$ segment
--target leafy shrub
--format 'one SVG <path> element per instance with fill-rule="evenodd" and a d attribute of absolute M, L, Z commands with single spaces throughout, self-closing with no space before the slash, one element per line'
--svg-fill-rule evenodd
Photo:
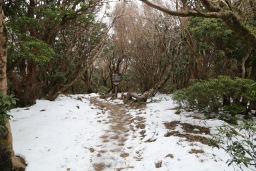
<path fill-rule="evenodd" d="M 109 89 L 108 88 L 104 86 L 100 86 L 98 90 L 98 92 L 100 95 L 104 95 L 107 94 Z"/>
<path fill-rule="evenodd" d="M 252 86 L 255 82 L 253 80 L 247 79 L 238 78 L 232 79 L 227 76 L 219 76 L 218 78 L 206 80 L 194 80 L 191 86 L 185 89 L 176 91 L 174 94 L 173 99 L 178 102 L 179 106 L 186 109 L 191 110 L 197 110 L 205 113 L 206 114 L 214 113 L 215 114 L 221 113 L 222 116 L 228 117 L 230 113 L 233 117 L 238 114 L 252 114 L 253 109 L 255 108 L 256 94 L 256 86 Z"/>
<path fill-rule="evenodd" d="M 52 80 L 56 83 L 65 83 L 67 80 L 66 76 L 65 78 L 65 73 L 61 72 L 59 72 L 55 73 L 52 77 Z"/>
<path fill-rule="evenodd" d="M 241 134 L 237 132 L 234 128 L 231 127 L 226 125 L 221 127 L 218 127 L 218 133 L 211 138 L 211 143 L 215 145 L 218 148 L 224 149 L 231 157 L 232 158 L 226 162 L 230 165 L 234 163 L 239 166 L 242 171 L 242 166 L 251 167 L 251 166 L 255 168 L 256 170 L 256 150 L 255 152 L 256 146 L 256 123 L 253 121 L 245 120 L 240 124 L 235 126 L 236 130 L 237 128 Z"/>
<path fill-rule="evenodd" d="M 5 95 L 1 93 L 0 94 L 0 132 L 4 130 L 5 130 L 5 122 L 10 119 L 10 115 L 7 114 L 7 113 L 12 107 L 16 105 L 16 101 L 17 99 L 12 95 Z"/>

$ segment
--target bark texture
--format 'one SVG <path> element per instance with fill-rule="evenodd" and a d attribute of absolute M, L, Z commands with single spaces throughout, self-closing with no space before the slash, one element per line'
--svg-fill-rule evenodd
<path fill-rule="evenodd" d="M 246 76 L 246 65 L 245 64 L 250 55 L 251 51 L 251 48 L 249 48 L 246 54 L 242 59 L 241 67 L 242 71 L 242 78 L 245 78 Z"/>
<path fill-rule="evenodd" d="M 1 0 L 0 0 L 1 4 L 0 9 L 0 46 L 1 44 L 0 49 L 0 91 L 4 94 L 8 93 L 7 92 L 7 81 L 6 74 L 7 56 L 7 48 L 6 31 L 4 25 L 4 14 L 2 8 L 2 4 Z"/>
<path fill-rule="evenodd" d="M 24 171 L 26 167 L 25 161 L 20 157 L 14 155 L 14 153 L 12 143 L 12 139 L 11 128 L 8 120 L 5 124 L 6 130 L 0 132 L 0 170 L 3 171 Z M 2 8 L 3 0 L 0 0 L 0 92 L 4 94 L 7 94 L 7 79 L 6 75 L 7 55 L 7 34 L 4 23 L 4 14 Z"/>

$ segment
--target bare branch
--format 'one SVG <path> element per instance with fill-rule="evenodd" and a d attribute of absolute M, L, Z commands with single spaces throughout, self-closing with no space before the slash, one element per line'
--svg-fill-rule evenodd
<path fill-rule="evenodd" d="M 255 47 L 256 45 L 256 35 L 247 27 L 246 27 L 235 13 L 229 10 L 229 11 L 222 12 L 222 11 L 217 12 L 213 12 L 214 10 L 214 6 L 208 6 L 213 4 L 210 4 L 209 0 L 201 0 L 202 4 L 204 1 L 205 8 L 209 8 L 207 9 L 212 11 L 208 12 L 199 12 L 199 10 L 189 11 L 176 11 L 170 10 L 164 7 L 160 6 L 148 1 L 149 0 L 140 0 L 144 3 L 151 7 L 159 10 L 173 16 L 186 17 L 190 17 L 188 16 L 195 17 L 214 18 L 219 18 L 223 20 L 229 27 L 232 31 L 233 31 L 251 47 Z"/>
<path fill-rule="evenodd" d="M 198 14 L 197 12 L 189 11 L 176 11 L 170 10 L 166 8 L 160 6 L 148 1 L 149 0 L 140 0 L 149 6 L 151 7 L 159 10 L 170 15 L 178 16 L 183 17 L 193 16 L 197 16 Z"/>
<path fill-rule="evenodd" d="M 170 15 L 182 17 L 197 17 L 214 18 L 221 18 L 225 17 L 229 15 L 229 12 L 200 12 L 197 10 L 192 11 L 190 10 L 176 11 L 170 10 L 164 7 L 160 6 L 148 1 L 149 0 L 140 0 L 149 6 L 151 7 L 159 10 Z"/>

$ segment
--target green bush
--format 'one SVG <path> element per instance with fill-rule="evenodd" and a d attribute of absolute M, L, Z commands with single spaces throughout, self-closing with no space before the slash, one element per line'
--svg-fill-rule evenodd
<path fill-rule="evenodd" d="M 232 158 L 226 162 L 230 165 L 234 163 L 239 166 L 243 171 L 242 166 L 249 167 L 254 167 L 256 170 L 256 150 L 255 152 L 256 146 L 256 123 L 253 121 L 245 120 L 240 124 L 235 126 L 235 128 L 241 132 L 241 134 L 237 132 L 234 128 L 231 127 L 226 125 L 221 127 L 218 127 L 218 131 L 217 134 L 213 135 L 213 138 L 209 141 L 218 148 L 224 149 L 231 157 Z"/>
<path fill-rule="evenodd" d="M 11 108 L 12 108 L 16 105 L 16 101 L 17 99 L 12 95 L 5 95 L 1 93 L 0 94 L 0 132 L 4 130 L 5 130 L 5 122 L 10 119 L 10 115 L 7 114 L 7 112 L 9 112 Z"/>
<path fill-rule="evenodd" d="M 64 72 L 59 72 L 55 73 L 53 76 L 52 74 L 52 78 L 51 76 L 53 82 L 56 83 L 62 84 L 66 82 L 67 80 L 67 79 Z"/>
<path fill-rule="evenodd" d="M 176 91 L 173 96 L 173 99 L 178 103 L 180 107 L 190 110 L 197 110 L 206 114 L 217 114 L 221 113 L 223 117 L 224 116 L 228 117 L 229 114 L 233 117 L 239 114 L 252 114 L 253 109 L 255 109 L 256 93 L 256 86 L 254 86 L 254 81 L 249 79 L 245 79 L 239 78 L 232 79 L 227 76 L 219 76 L 218 78 L 206 80 L 194 80 L 191 86 L 185 89 Z"/>
<path fill-rule="evenodd" d="M 100 95 L 104 95 L 108 93 L 109 89 L 108 88 L 104 86 L 100 86 L 98 90 L 98 92 Z"/>

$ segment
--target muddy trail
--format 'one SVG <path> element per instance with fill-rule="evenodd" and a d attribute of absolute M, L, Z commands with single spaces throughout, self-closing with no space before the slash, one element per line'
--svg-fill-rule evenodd
<path fill-rule="evenodd" d="M 134 168 L 134 166 L 130 165 L 130 161 L 134 160 L 138 162 L 142 160 L 141 156 L 143 151 L 139 149 L 136 149 L 135 145 L 131 142 L 139 136 L 140 140 L 144 139 L 145 129 L 145 118 L 138 116 L 134 117 L 129 114 L 130 107 L 126 105 L 122 104 L 115 104 L 104 101 L 104 102 L 99 100 L 95 98 L 90 99 L 91 104 L 103 111 L 100 113 L 98 113 L 99 122 L 106 125 L 107 129 L 103 133 L 100 138 L 102 143 L 97 146 L 98 150 L 91 148 L 90 150 L 92 154 L 91 161 L 93 167 L 96 171 L 109 170 L 115 170 L 120 171 Z"/>

